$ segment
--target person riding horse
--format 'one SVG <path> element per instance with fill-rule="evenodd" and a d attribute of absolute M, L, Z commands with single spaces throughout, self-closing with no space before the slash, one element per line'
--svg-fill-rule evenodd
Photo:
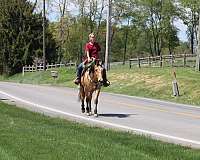
<path fill-rule="evenodd" d="M 90 42 L 86 43 L 85 47 L 86 57 L 85 57 L 83 62 L 80 64 L 79 65 L 77 69 L 77 76 L 75 80 L 74 79 L 74 83 L 78 85 L 81 81 L 81 77 L 84 66 L 85 65 L 88 63 L 90 63 L 94 58 L 97 65 L 99 62 L 99 51 L 101 50 L 100 46 L 96 41 L 94 33 L 90 33 L 89 36 L 89 41 Z M 104 67 L 103 76 L 103 86 L 106 87 L 110 85 L 110 83 L 107 79 L 106 75 L 106 71 Z"/>

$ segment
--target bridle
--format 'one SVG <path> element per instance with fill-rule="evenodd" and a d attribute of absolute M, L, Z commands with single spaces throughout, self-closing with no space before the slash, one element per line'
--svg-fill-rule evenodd
<path fill-rule="evenodd" d="M 98 81 L 93 80 L 90 75 L 90 72 L 89 75 L 89 79 L 91 83 L 95 84 L 96 88 L 100 88 L 103 84 L 102 82 L 97 80 Z M 95 70 L 94 72 L 94 68 L 93 67 L 93 71 L 92 71 L 94 75 Z M 98 66 L 103 67 L 101 65 Z M 95 67 L 96 66 L 92 66 L 94 67 Z"/>

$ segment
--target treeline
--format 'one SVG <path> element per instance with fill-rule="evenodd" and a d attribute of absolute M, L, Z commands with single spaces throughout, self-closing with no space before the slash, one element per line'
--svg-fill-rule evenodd
<path fill-rule="evenodd" d="M 111 34 L 112 50 L 111 57 L 112 61 L 120 61 L 125 60 L 131 57 L 141 56 L 145 56 L 149 55 L 154 56 L 164 54 L 173 54 L 187 52 L 194 53 L 195 49 L 195 42 L 197 42 L 197 29 L 200 5 L 200 1 L 188 0 L 116 0 L 112 4 L 112 36 Z M 78 2 L 74 2 L 79 10 L 79 14 L 76 16 L 72 16 L 72 12 L 68 12 L 65 14 L 60 14 L 60 21 L 56 22 L 51 26 L 54 31 L 57 41 L 60 42 L 60 46 L 65 49 L 62 55 L 64 59 L 73 59 L 82 53 L 82 46 L 87 40 L 87 34 L 94 31 L 97 35 L 98 41 L 101 43 L 103 48 L 102 53 L 104 53 L 105 45 L 106 24 L 105 7 L 107 1 L 103 0 L 79 0 Z M 179 30 L 175 24 L 176 21 L 181 21 L 181 19 L 188 28 L 187 34 L 188 36 L 188 42 L 185 43 L 180 41 L 177 35 Z M 60 3 L 61 8 L 64 9 L 64 3 Z M 78 50 L 81 53 L 77 53 Z"/>
<path fill-rule="evenodd" d="M 1 0 L 0 3 L 0 70 L 1 74 L 5 73 L 6 74 L 14 74 L 22 71 L 22 66 L 26 64 L 32 64 L 34 59 L 37 57 L 42 57 L 42 45 L 43 47 L 42 40 L 42 13 L 35 13 L 35 9 L 36 5 L 26 0 Z M 47 28 L 46 32 L 47 38 L 46 37 L 47 53 L 47 57 L 48 61 L 56 60 L 56 43 L 52 36 L 52 34 Z M 46 26 L 48 27 L 49 22 L 46 20 Z"/>
<path fill-rule="evenodd" d="M 189 53 L 194 53 L 197 40 L 197 28 L 199 16 L 200 4 L 200 0 L 112 0 L 112 16 L 111 53 L 110 57 L 111 61 L 124 61 L 133 57 L 152 56 L 166 54 Z M 101 45 L 102 49 L 101 54 L 103 60 L 105 51 L 106 23 L 106 10 L 107 0 L 49 0 L 47 13 L 52 12 L 58 16 L 58 20 L 53 22 L 52 19 L 46 21 L 47 30 L 46 31 L 47 36 L 46 45 L 47 62 L 56 62 L 80 61 L 81 57 L 84 53 L 83 48 L 88 39 L 88 34 L 94 32 L 97 36 L 97 40 Z M 1 0 L 0 5 L 1 10 L 0 15 L 0 50 L 1 70 L 5 73 L 13 74 L 20 71 L 22 66 L 26 64 L 32 64 L 34 59 L 42 59 L 42 15 L 40 9 L 40 0 L 31 1 L 23 0 Z M 182 20 L 187 27 L 188 42 L 181 42 L 178 37 L 178 29 L 174 22 Z M 73 7 L 77 7 L 77 11 L 68 11 Z"/>

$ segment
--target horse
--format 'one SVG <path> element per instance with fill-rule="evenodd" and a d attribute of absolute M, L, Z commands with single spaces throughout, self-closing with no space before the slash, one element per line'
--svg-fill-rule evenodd
<path fill-rule="evenodd" d="M 98 115 L 97 110 L 98 100 L 100 93 L 101 87 L 103 84 L 103 75 L 105 71 L 105 70 L 102 66 L 98 64 L 94 64 L 94 65 L 90 67 L 84 71 L 81 77 L 80 87 L 79 94 L 79 98 L 81 101 L 81 109 L 82 113 L 85 113 L 85 106 L 84 101 L 86 101 L 86 113 L 89 117 L 92 113 L 92 108 L 91 106 L 92 96 L 95 91 L 94 103 L 95 105 L 94 112 L 94 116 L 97 117 Z"/>

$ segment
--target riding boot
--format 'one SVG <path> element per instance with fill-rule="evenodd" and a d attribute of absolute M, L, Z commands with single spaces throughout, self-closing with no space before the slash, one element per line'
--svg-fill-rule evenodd
<path fill-rule="evenodd" d="M 111 83 L 107 80 L 106 69 L 103 69 L 103 76 L 102 74 L 103 81 L 103 85 L 104 87 L 108 87 L 110 84 Z"/>

